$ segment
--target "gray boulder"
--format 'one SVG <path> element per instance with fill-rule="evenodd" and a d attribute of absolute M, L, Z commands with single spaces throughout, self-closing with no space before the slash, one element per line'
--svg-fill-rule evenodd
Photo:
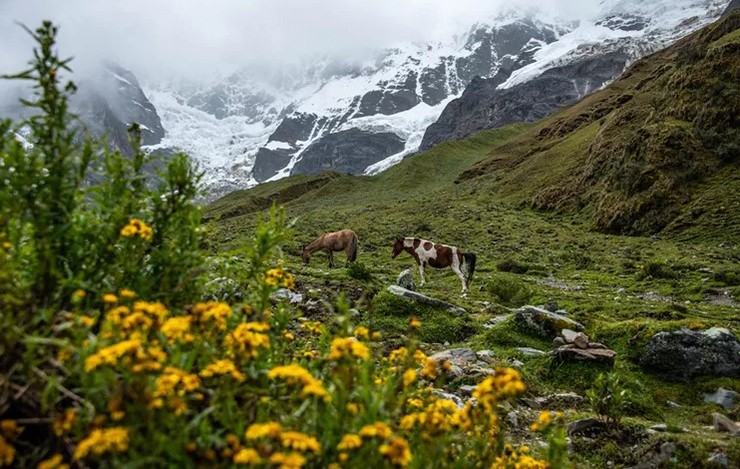
<path fill-rule="evenodd" d="M 715 430 L 719 432 L 726 432 L 731 434 L 736 435 L 740 434 L 740 429 L 736 423 L 731 419 L 722 414 L 718 413 L 713 413 L 713 422 Z"/>
<path fill-rule="evenodd" d="M 435 307 L 449 311 L 455 314 L 468 314 L 467 310 L 460 307 L 444 301 L 416 292 L 403 288 L 397 285 L 391 285 L 386 289 L 389 293 Z"/>
<path fill-rule="evenodd" d="M 734 335 L 724 328 L 712 328 L 704 331 L 692 331 L 685 329 L 673 332 L 663 332 L 656 334 L 648 341 L 640 360 L 640 365 L 647 371 L 655 374 L 664 379 L 672 381 L 685 381 L 694 377 L 703 375 L 736 377 L 740 377 L 740 343 Z"/>
<path fill-rule="evenodd" d="M 514 314 L 514 320 L 517 326 L 534 334 L 546 338 L 551 339 L 555 337 L 564 329 L 579 331 L 583 330 L 584 326 L 578 322 L 545 309 L 530 305 L 518 308 Z"/>
<path fill-rule="evenodd" d="M 719 387 L 715 392 L 711 393 L 704 393 L 704 402 L 709 403 L 714 403 L 719 405 L 726 409 L 730 409 L 734 407 L 738 396 L 737 392 Z"/>
<path fill-rule="evenodd" d="M 440 364 L 446 362 L 456 365 L 463 368 L 466 368 L 474 364 L 478 361 L 478 356 L 471 348 L 458 348 L 447 350 L 433 354 L 429 358 Z"/>
<path fill-rule="evenodd" d="M 396 285 L 407 290 L 416 291 L 417 288 L 413 280 L 413 277 L 410 269 L 404 269 L 399 275 L 396 281 Z"/>

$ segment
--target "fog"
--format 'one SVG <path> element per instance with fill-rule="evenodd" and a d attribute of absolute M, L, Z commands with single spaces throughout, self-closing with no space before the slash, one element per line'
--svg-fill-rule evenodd
<path fill-rule="evenodd" d="M 74 56 L 73 68 L 81 72 L 105 60 L 113 61 L 133 70 L 139 76 L 148 79 L 178 79 L 200 80 L 226 74 L 242 66 L 279 65 L 308 60 L 318 54 L 360 59 L 376 50 L 409 41 L 423 41 L 452 35 L 479 20 L 494 16 L 514 4 L 523 9 L 535 7 L 541 1 L 462 0 L 208 0 L 0 0 L 0 73 L 15 71 L 22 67 L 30 56 L 32 40 L 16 23 L 22 23 L 34 30 L 43 19 L 50 19 L 60 26 L 59 46 L 64 56 Z M 592 14 L 598 6 L 597 0 L 559 0 L 546 3 L 549 14 L 574 19 Z"/>

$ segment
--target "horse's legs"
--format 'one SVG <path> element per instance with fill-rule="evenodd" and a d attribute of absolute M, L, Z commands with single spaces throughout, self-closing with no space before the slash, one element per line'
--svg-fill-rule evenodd
<path fill-rule="evenodd" d="M 420 262 L 419 267 L 421 282 L 420 286 L 424 286 L 425 284 L 425 264 L 424 262 Z"/>
<path fill-rule="evenodd" d="M 333 268 L 335 266 L 334 262 L 333 253 L 331 250 L 327 250 L 327 253 L 329 261 L 329 268 Z"/>
<path fill-rule="evenodd" d="M 456 273 L 461 280 L 462 282 L 462 292 L 460 292 L 464 294 L 468 291 L 468 287 L 466 278 L 459 265 L 453 265 L 455 264 L 451 265 L 451 269 Z"/>

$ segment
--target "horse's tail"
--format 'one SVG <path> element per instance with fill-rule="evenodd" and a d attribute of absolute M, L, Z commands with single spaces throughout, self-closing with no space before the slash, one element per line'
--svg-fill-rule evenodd
<path fill-rule="evenodd" d="M 463 260 L 467 271 L 466 274 L 466 281 L 468 286 L 472 280 L 475 271 L 476 261 L 476 255 L 473 253 L 463 253 Z"/>
<path fill-rule="evenodd" d="M 358 245 L 358 238 L 356 234 L 354 234 L 351 241 L 350 250 L 350 254 L 348 260 L 349 262 L 353 262 L 355 261 L 357 257 Z"/>

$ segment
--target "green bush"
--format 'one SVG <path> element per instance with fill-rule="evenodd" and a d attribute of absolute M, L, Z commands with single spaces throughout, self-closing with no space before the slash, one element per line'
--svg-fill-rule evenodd
<path fill-rule="evenodd" d="M 493 298 L 496 301 L 507 306 L 515 307 L 524 305 L 529 301 L 532 296 L 532 292 L 525 282 L 513 276 L 505 274 L 498 274 L 492 276 L 486 286 L 486 290 Z"/>
<path fill-rule="evenodd" d="M 629 391 L 625 389 L 619 377 L 616 373 L 600 373 L 594 381 L 593 387 L 586 392 L 587 397 L 592 411 L 598 415 L 604 422 L 615 426 L 619 424 L 629 403 Z"/>
<path fill-rule="evenodd" d="M 372 274 L 367 266 L 360 262 L 354 262 L 349 264 L 347 271 L 348 276 L 357 280 L 364 281 L 366 282 L 372 280 L 373 277 Z"/>
<path fill-rule="evenodd" d="M 527 273 L 530 267 L 525 263 L 509 258 L 508 258 L 503 260 L 497 264 L 497 269 L 502 272 L 506 272 L 518 274 L 522 274 Z"/>
<path fill-rule="evenodd" d="M 678 278 L 678 272 L 673 268 L 665 263 L 660 261 L 653 260 L 647 262 L 641 266 L 637 274 L 637 280 L 654 279 L 674 279 Z"/>

